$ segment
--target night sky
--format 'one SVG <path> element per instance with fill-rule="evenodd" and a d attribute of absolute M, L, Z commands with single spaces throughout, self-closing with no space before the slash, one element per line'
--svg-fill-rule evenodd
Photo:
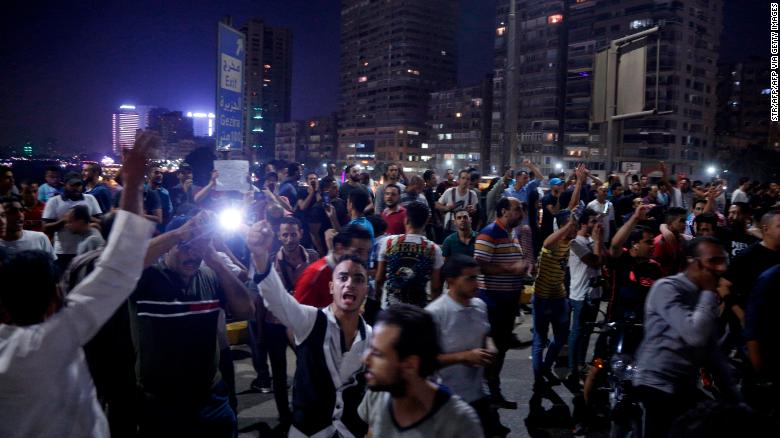
<path fill-rule="evenodd" d="M 294 119 L 320 115 L 336 109 L 338 96 L 339 0 L 257 0 L 209 1 L 205 0 L 63 1 L 19 1 L 4 2 L 0 26 L 2 46 L 0 64 L 0 148 L 30 140 L 36 145 L 54 138 L 63 149 L 105 151 L 110 150 L 110 113 L 122 103 L 158 105 L 174 110 L 214 111 L 216 24 L 222 16 L 232 15 L 236 27 L 251 16 L 260 17 L 269 25 L 290 27 L 294 33 L 292 113 Z M 492 70 L 493 23 L 496 0 L 460 0 L 458 45 L 459 49 L 459 82 L 463 85 L 475 83 Z M 768 56 L 768 2 L 761 0 L 726 0 L 723 59 L 734 60 L 750 55 Z"/>

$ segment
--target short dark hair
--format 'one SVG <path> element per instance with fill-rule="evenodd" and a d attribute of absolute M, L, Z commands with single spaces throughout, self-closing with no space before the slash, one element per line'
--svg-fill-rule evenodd
<path fill-rule="evenodd" d="M 90 172 L 97 173 L 98 176 L 102 175 L 102 167 L 97 163 L 87 163 L 87 166 L 90 171 Z"/>
<path fill-rule="evenodd" d="M 384 188 L 385 193 L 387 189 L 390 188 L 395 188 L 397 191 L 398 189 L 399 194 L 401 193 L 401 189 L 400 188 L 397 184 L 393 183 L 391 184 L 387 184 Z"/>
<path fill-rule="evenodd" d="M 511 209 L 511 205 L 510 198 L 508 197 L 502 197 L 496 204 L 495 210 L 496 212 L 496 216 L 499 217 L 503 216 L 503 210 L 507 210 Z"/>
<path fill-rule="evenodd" d="M 406 217 L 410 224 L 415 229 L 419 229 L 424 227 L 430 216 L 430 212 L 428 207 L 420 201 L 413 201 L 406 205 Z"/>
<path fill-rule="evenodd" d="M 73 213 L 73 218 L 76 220 L 83 221 L 87 223 L 91 223 L 91 218 L 88 207 L 85 205 L 77 205 L 71 208 L 71 210 Z"/>
<path fill-rule="evenodd" d="M 422 177 L 425 182 L 430 181 L 433 176 L 434 174 L 435 176 L 435 171 L 431 169 L 427 169 L 423 174 Z"/>
<path fill-rule="evenodd" d="M 629 248 L 643 239 L 645 233 L 653 234 L 652 230 L 646 226 L 638 225 L 633 228 L 626 241 L 623 248 Z"/>
<path fill-rule="evenodd" d="M 30 250 L 17 253 L 0 266 L 0 282 L 3 286 L 0 290 L 0 309 L 9 316 L 13 324 L 19 326 L 28 326 L 42 322 L 46 311 L 52 303 L 61 303 L 57 287 L 59 272 L 50 254 L 40 250 Z"/>
<path fill-rule="evenodd" d="M 465 269 L 472 268 L 478 268 L 479 266 L 478 262 L 472 257 L 467 256 L 463 254 L 455 254 L 450 257 L 448 257 L 441 269 L 441 278 L 446 279 L 456 278 L 461 275 Z"/>
<path fill-rule="evenodd" d="M 351 170 L 356 164 L 347 164 L 344 169 L 345 173 L 349 174 Z"/>
<path fill-rule="evenodd" d="M 697 204 L 702 203 L 706 204 L 707 203 L 707 199 L 703 198 L 698 198 L 694 199 L 693 203 L 694 209 Z"/>
<path fill-rule="evenodd" d="M 598 216 L 598 213 L 594 210 L 589 208 L 585 208 L 579 218 L 578 223 L 579 226 L 587 224 L 590 220 L 590 218 L 594 216 Z"/>
<path fill-rule="evenodd" d="M 321 179 L 320 180 L 319 185 L 320 183 L 320 191 L 324 191 L 328 190 L 335 180 L 332 176 L 326 176 Z"/>
<path fill-rule="evenodd" d="M 349 261 L 359 265 L 363 267 L 367 271 L 368 269 L 367 262 L 352 254 L 345 254 L 337 259 L 334 268 L 334 274 L 335 272 L 335 267 L 344 262 Z"/>
<path fill-rule="evenodd" d="M 279 225 L 285 224 L 290 225 L 294 225 L 298 227 L 299 229 L 303 229 L 303 226 L 300 220 L 292 216 L 283 216 L 279 221 Z"/>
<path fill-rule="evenodd" d="M 718 239 L 714 237 L 706 236 L 700 236 L 694 238 L 687 242 L 685 246 L 685 257 L 698 257 L 701 251 L 700 250 L 701 246 L 707 244 L 716 245 L 723 248 L 722 242 Z"/>
<path fill-rule="evenodd" d="M 357 224 L 349 224 L 341 229 L 341 231 L 337 233 L 333 240 L 334 245 L 339 244 L 345 247 L 351 247 L 352 241 L 353 239 L 371 240 L 371 235 L 367 229 Z"/>
<path fill-rule="evenodd" d="M 0 175 L 2 175 L 6 173 L 6 172 L 10 172 L 13 173 L 12 167 L 4 165 L 0 165 Z"/>
<path fill-rule="evenodd" d="M 739 178 L 739 186 L 743 186 L 742 185 L 751 181 L 751 178 L 747 177 L 743 177 Z"/>
<path fill-rule="evenodd" d="M 287 168 L 288 176 L 297 172 L 300 172 L 300 164 L 298 163 L 293 163 L 295 162 L 288 164 Z"/>
<path fill-rule="evenodd" d="M 623 187 L 621 183 L 619 182 L 614 182 L 610 187 L 611 190 L 614 191 L 619 188 L 621 188 Z"/>
<path fill-rule="evenodd" d="M 695 217 L 694 222 L 695 224 L 706 223 L 713 225 L 713 227 L 717 226 L 718 221 L 718 217 L 714 213 L 708 212 L 704 212 Z"/>
<path fill-rule="evenodd" d="M 768 226 L 773 218 L 780 215 L 780 209 L 774 209 L 769 211 L 762 215 L 760 223 L 762 226 L 766 225 Z"/>
<path fill-rule="evenodd" d="M 737 206 L 740 211 L 743 215 L 750 215 L 752 210 L 749 204 L 745 202 L 736 202 L 732 203 L 733 206 Z"/>
<path fill-rule="evenodd" d="M 382 216 L 376 214 L 372 214 L 365 217 L 371 224 L 374 230 L 375 237 L 383 235 L 387 229 L 388 225 L 386 221 Z"/>
<path fill-rule="evenodd" d="M 275 172 L 269 172 L 264 175 L 264 180 L 269 180 L 267 179 L 271 178 L 275 180 L 278 181 L 278 174 Z"/>
<path fill-rule="evenodd" d="M 362 213 L 368 205 L 370 201 L 369 195 L 367 191 L 362 189 L 354 189 L 349 192 L 348 199 L 352 205 L 355 210 Z"/>
<path fill-rule="evenodd" d="M 464 169 L 460 169 L 458 172 L 459 179 L 462 173 L 468 173 L 470 178 L 471 173 L 469 169 L 465 168 Z"/>
<path fill-rule="evenodd" d="M 672 222 L 680 217 L 687 217 L 688 213 L 687 209 L 680 207 L 671 207 L 666 211 L 665 216 L 665 222 L 668 224 Z"/>
<path fill-rule="evenodd" d="M 52 165 L 53 166 L 47 166 L 44 171 L 45 172 L 52 172 L 61 173 L 61 167 Z"/>
<path fill-rule="evenodd" d="M 420 307 L 404 303 L 391 305 L 377 316 L 375 326 L 381 324 L 399 327 L 399 334 L 395 343 L 394 348 L 400 360 L 413 356 L 418 356 L 420 360 L 418 373 L 420 377 L 427 377 L 432 375 L 438 367 L 438 356 L 441 350 L 438 338 L 438 334 L 435 322 L 431 314 Z"/>

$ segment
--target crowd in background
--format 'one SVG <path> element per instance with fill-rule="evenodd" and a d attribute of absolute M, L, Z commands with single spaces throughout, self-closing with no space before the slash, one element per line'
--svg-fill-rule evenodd
<path fill-rule="evenodd" d="M 213 170 L 206 186 L 196 186 L 188 163 L 178 166 L 176 186 L 164 187 L 162 169 L 146 164 L 157 137 L 146 132 L 126 156 L 119 184 L 105 185 L 99 164 L 87 163 L 80 174 L 47 169 L 41 181 L 14 181 L 12 167 L 0 169 L 0 436 L 237 436 L 235 378 L 226 322 L 249 320 L 255 392 L 273 393 L 279 419 L 275 434 L 294 436 L 385 436 L 504 436 L 521 425 L 503 425 L 499 410 L 517 408 L 515 397 L 543 395 L 562 382 L 575 398 L 575 435 L 595 427 L 598 381 L 616 346 L 608 336 L 589 339 L 599 324 L 632 324 L 641 328 L 633 353 L 638 371 L 632 383 L 643 410 L 645 437 L 694 434 L 695 424 L 674 420 L 698 415 L 701 428 L 717 422 L 717 409 L 731 409 L 751 424 L 733 424 L 745 430 L 767 419 L 777 425 L 778 342 L 771 323 L 780 271 L 780 187 L 742 177 L 730 194 L 720 178 L 704 182 L 670 174 L 661 162 L 656 177 L 635 173 L 598 178 L 582 164 L 568 172 L 544 175 L 530 159 L 506 168 L 485 187 L 474 168 L 408 175 L 391 162 L 377 183 L 357 165 L 327 165 L 327 176 L 306 171 L 298 164 L 259 166 L 246 193 L 218 191 L 219 172 Z M 501 380 L 506 351 L 517 346 L 515 323 L 527 310 L 533 317 L 532 363 L 534 382 L 526 394 L 504 394 Z M 290 400 L 287 373 L 287 349 L 292 347 L 297 358 Z M 703 387 L 719 408 L 700 409 Z M 565 358 L 567 375 L 559 376 L 555 365 Z"/>

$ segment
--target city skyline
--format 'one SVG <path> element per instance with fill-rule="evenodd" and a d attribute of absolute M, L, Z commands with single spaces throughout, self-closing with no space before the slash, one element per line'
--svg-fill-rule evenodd
<path fill-rule="evenodd" d="M 110 117 L 119 105 L 129 102 L 167 107 L 176 110 L 201 109 L 211 111 L 214 106 L 214 89 L 216 42 L 216 23 L 227 14 L 237 23 L 257 16 L 273 26 L 291 27 L 293 36 L 292 120 L 324 115 L 337 109 L 339 90 L 339 1 L 254 1 L 244 0 L 216 6 L 211 2 L 141 2 L 130 7 L 107 1 L 91 8 L 80 4 L 30 5 L 13 1 L 3 20 L 2 32 L 6 41 L 16 41 L 0 62 L 7 79 L 0 89 L 0 148 L 29 141 L 39 145 L 53 138 L 63 149 L 76 147 L 88 151 L 109 149 L 111 145 Z M 457 19 L 458 81 L 459 86 L 475 84 L 492 70 L 495 0 L 461 0 Z M 738 55 L 767 55 L 769 38 L 763 38 L 764 27 L 754 25 L 764 19 L 764 4 L 759 1 L 725 1 L 722 61 L 734 61 Z"/>

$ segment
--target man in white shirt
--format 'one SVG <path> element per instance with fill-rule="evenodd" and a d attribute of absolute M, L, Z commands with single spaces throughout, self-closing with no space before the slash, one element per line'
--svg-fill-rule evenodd
<path fill-rule="evenodd" d="M 103 213 L 96 199 L 91 194 L 82 194 L 83 183 L 79 175 L 74 174 L 67 176 L 62 195 L 51 197 L 46 204 L 42 217 L 44 224 L 44 231 L 48 234 L 54 234 L 54 245 L 55 251 L 58 256 L 58 264 L 64 269 L 76 254 L 81 239 L 74 239 L 71 232 L 66 226 L 70 218 L 68 213 L 74 206 L 83 205 L 88 209 L 89 216 L 96 218 Z"/>
<path fill-rule="evenodd" d="M 67 295 L 65 305 L 58 310 L 59 297 L 56 286 L 56 274 L 41 253 L 23 253 L 0 269 L 0 296 L 4 318 L 0 323 L 0 401 L 0 435 L 5 438 L 22 437 L 109 437 L 109 431 L 105 416 L 98 404 L 93 383 L 81 348 L 112 315 L 132 291 L 142 271 L 144 256 L 154 228 L 153 224 L 142 217 L 141 194 L 146 162 L 159 138 L 145 131 L 136 141 L 135 146 L 125 159 L 124 170 L 125 192 L 108 246 L 98 262 L 94 272 Z M 23 271 L 35 272 L 32 276 L 19 273 Z"/>
<path fill-rule="evenodd" d="M 496 352 L 487 340 L 490 329 L 485 302 L 475 296 L 478 290 L 477 277 L 479 273 L 479 263 L 471 257 L 461 254 L 455 254 L 446 261 L 442 269 L 442 277 L 447 281 L 448 291 L 425 308 L 433 317 L 436 324 L 442 351 L 438 358 L 441 368 L 437 371 L 438 383 L 446 386 L 474 408 L 480 419 L 485 437 L 504 436 L 509 433 L 510 429 L 500 424 L 497 410 L 490 406 L 490 400 L 484 388 L 484 367 L 493 362 Z"/>
<path fill-rule="evenodd" d="M 588 203 L 587 208 L 599 213 L 600 221 L 604 231 L 604 242 L 609 242 L 611 238 L 611 231 L 615 225 L 615 212 L 613 203 L 607 199 L 608 188 L 603 185 L 597 188 L 597 198 Z"/>
<path fill-rule="evenodd" d="M 0 234 L 0 247 L 4 248 L 7 254 L 11 256 L 19 252 L 31 250 L 41 250 L 51 255 L 52 260 L 56 260 L 57 257 L 49 239 L 44 233 L 33 231 L 23 229 L 24 222 L 25 218 L 24 213 L 24 208 L 21 203 L 17 198 L 3 198 L 0 201 L 0 215 L 5 215 L 6 221 L 5 231 Z"/>
<path fill-rule="evenodd" d="M 453 212 L 456 208 L 461 207 L 465 208 L 472 217 L 476 214 L 479 202 L 479 197 L 476 191 L 470 189 L 470 172 L 466 169 L 459 171 L 458 185 L 447 189 L 440 197 L 436 203 L 435 208 L 441 212 L 446 213 L 444 220 L 444 225 L 445 235 L 448 235 L 456 231 Z"/>
<path fill-rule="evenodd" d="M 739 202 L 748 203 L 749 199 L 747 193 L 749 189 L 751 182 L 750 177 L 741 177 L 739 180 L 739 186 L 732 194 L 731 200 L 731 204 Z"/>
<path fill-rule="evenodd" d="M 585 209 L 578 221 L 579 230 L 575 239 L 570 242 L 569 267 L 571 276 L 569 297 L 572 310 L 572 326 L 568 340 L 569 350 L 569 366 L 571 374 L 567 380 L 571 386 L 578 386 L 581 370 L 585 365 L 585 360 L 589 339 L 593 329 L 588 324 L 595 321 L 598 313 L 598 305 L 601 297 L 600 278 L 600 268 L 603 264 L 605 259 L 605 249 L 602 245 L 603 239 L 603 230 L 599 222 L 597 213 L 589 209 Z"/>

